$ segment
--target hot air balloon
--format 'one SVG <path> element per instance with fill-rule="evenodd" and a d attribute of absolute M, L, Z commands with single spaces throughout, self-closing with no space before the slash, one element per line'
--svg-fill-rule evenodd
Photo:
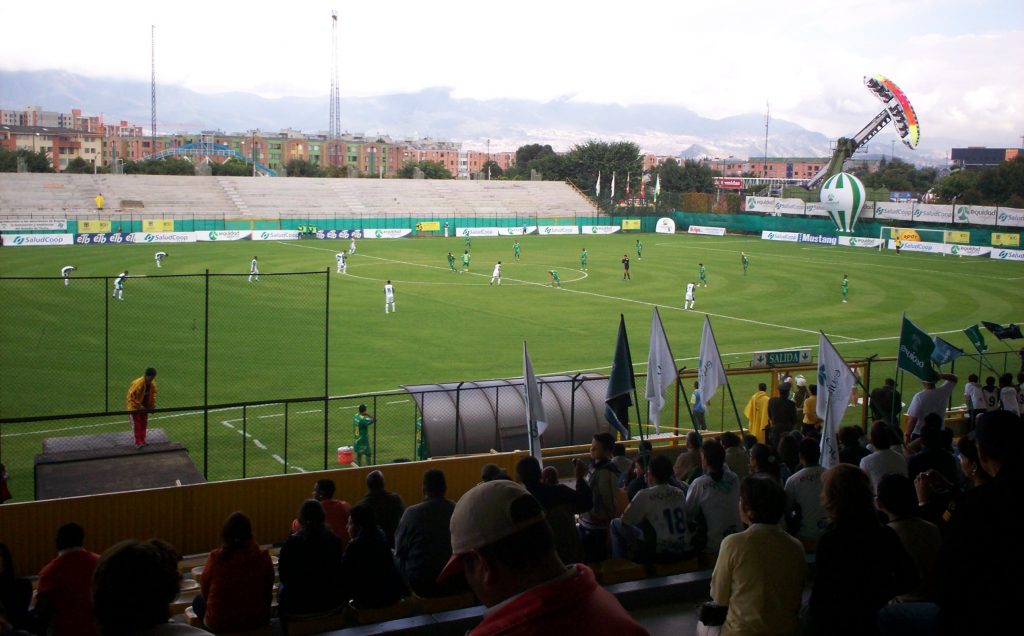
<path fill-rule="evenodd" d="M 851 174 L 843 172 L 829 178 L 822 187 L 820 194 L 820 200 L 823 206 L 829 213 L 838 230 L 845 233 L 852 232 L 865 202 L 865 189 L 863 184 L 858 178 Z"/>

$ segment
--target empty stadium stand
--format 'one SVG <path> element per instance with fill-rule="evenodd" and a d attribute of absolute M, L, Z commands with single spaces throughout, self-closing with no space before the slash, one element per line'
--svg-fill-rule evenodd
<path fill-rule="evenodd" d="M 232 218 L 275 218 L 371 217 L 385 214 L 436 217 L 593 216 L 599 213 L 593 204 L 572 186 L 561 182 L 364 179 L 273 178 L 124 175 L 28 174 L 0 173 L 0 218 L 116 218 L 123 216 L 162 218 L 207 214 Z M 98 213 L 92 201 L 99 192 L 107 199 L 104 212 Z"/>

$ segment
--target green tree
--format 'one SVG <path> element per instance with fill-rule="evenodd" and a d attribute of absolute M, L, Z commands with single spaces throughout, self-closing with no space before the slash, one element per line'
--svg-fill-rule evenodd
<path fill-rule="evenodd" d="M 84 160 L 82 157 L 77 157 L 72 159 L 64 169 L 62 172 L 74 174 L 89 174 L 93 173 L 93 164 Z"/>
<path fill-rule="evenodd" d="M 18 159 L 23 158 L 26 164 L 26 169 L 30 172 L 54 172 L 46 153 L 42 151 L 37 152 L 21 149 L 13 151 L 0 148 L 0 172 L 17 172 L 18 168 Z"/>
<path fill-rule="evenodd" d="M 423 172 L 426 179 L 452 179 L 452 174 L 441 162 L 423 161 L 418 162 L 410 161 L 402 165 L 397 172 L 397 178 L 412 179 L 415 168 L 419 168 Z"/>
<path fill-rule="evenodd" d="M 550 145 L 532 144 L 519 147 L 516 152 L 516 165 L 521 166 L 526 166 L 532 161 L 541 159 L 550 156 L 557 155 Z"/>
<path fill-rule="evenodd" d="M 212 169 L 213 176 L 251 176 L 253 172 L 252 165 L 235 157 L 231 157 L 226 161 L 220 164 L 214 163 L 211 165 Z"/>
<path fill-rule="evenodd" d="M 292 159 L 286 164 L 285 169 L 287 176 L 292 177 L 320 177 L 324 175 L 318 165 L 302 159 Z"/>
<path fill-rule="evenodd" d="M 597 201 L 599 206 L 613 206 L 624 197 L 626 174 L 640 174 L 642 170 L 642 160 L 637 144 L 630 142 L 618 142 L 610 143 L 591 140 L 584 144 L 574 146 L 562 158 L 560 175 L 556 177 L 545 174 L 545 179 L 560 178 L 567 179 L 583 192 L 591 196 L 595 195 L 595 187 L 599 174 L 601 181 L 601 191 Z M 617 181 L 616 190 L 612 201 L 611 182 L 614 174 Z"/>
<path fill-rule="evenodd" d="M 146 161 L 137 166 L 141 173 L 153 175 L 165 175 L 194 176 L 195 172 L 192 162 L 187 159 L 180 157 L 169 157 L 161 159 Z M 126 161 L 125 169 L 125 173 L 128 174 L 128 166 Z"/>
<path fill-rule="evenodd" d="M 898 159 L 887 161 L 883 159 L 877 171 L 870 172 L 864 168 L 854 170 L 853 174 L 857 175 L 868 189 L 887 189 L 891 191 L 908 191 L 921 194 L 928 191 L 935 183 L 938 171 L 933 168 L 924 168 L 919 170 L 910 164 Z"/>
<path fill-rule="evenodd" d="M 950 174 L 936 183 L 933 192 L 940 201 L 946 203 L 961 203 L 979 205 L 992 205 L 1012 207 L 1024 207 L 1024 157 L 1019 156 L 1011 161 L 1006 161 L 996 166 L 977 171 L 971 170 L 961 170 Z"/>
<path fill-rule="evenodd" d="M 489 160 L 482 165 L 480 172 L 486 176 L 489 175 L 491 179 L 496 179 L 502 177 L 503 171 L 501 167 L 493 160 Z"/>

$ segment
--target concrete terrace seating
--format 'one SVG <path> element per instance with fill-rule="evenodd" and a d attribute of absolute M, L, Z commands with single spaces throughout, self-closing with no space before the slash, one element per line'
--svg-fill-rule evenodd
<path fill-rule="evenodd" d="M 372 217 L 381 215 L 443 217 L 515 217 L 596 216 L 597 211 L 587 198 L 567 184 L 559 182 L 471 181 L 441 180 L 268 178 L 122 175 L 23 174 L 5 173 L 0 174 L 0 217 L 75 218 L 116 218 L 125 214 L 150 218 L 220 216 L 231 218 L 280 218 Z M 107 201 L 104 212 L 96 212 L 93 200 L 101 192 Z M 141 201 L 144 207 L 134 207 L 133 201 Z"/>

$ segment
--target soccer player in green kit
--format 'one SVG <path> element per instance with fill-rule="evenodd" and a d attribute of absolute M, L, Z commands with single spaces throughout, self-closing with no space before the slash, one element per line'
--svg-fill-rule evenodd
<path fill-rule="evenodd" d="M 471 256 L 468 250 L 465 250 L 461 258 L 462 262 L 462 267 L 460 270 L 460 274 L 464 271 L 468 271 L 470 267 Z"/>
<path fill-rule="evenodd" d="M 548 271 L 548 272 L 552 280 L 550 285 L 560 287 L 560 278 L 558 273 L 556 269 L 552 269 Z"/>
<path fill-rule="evenodd" d="M 741 252 L 741 263 L 743 271 L 743 275 L 745 276 L 747 275 L 747 271 L 749 264 L 749 259 L 744 252 Z"/>
<path fill-rule="evenodd" d="M 521 251 L 520 244 L 518 240 L 516 240 L 513 245 L 514 257 L 517 261 L 519 260 L 521 255 Z"/>
<path fill-rule="evenodd" d="M 364 454 L 366 458 L 366 463 L 361 465 L 369 465 L 372 461 L 372 457 L 368 429 L 375 421 L 373 417 L 367 414 L 367 408 L 365 404 L 360 404 L 358 408 L 358 412 L 353 419 L 353 433 L 356 439 L 353 448 L 356 455 L 357 463 L 361 463 Z"/>
<path fill-rule="evenodd" d="M 848 275 L 845 273 L 841 282 L 841 289 L 842 303 L 847 303 L 847 298 L 849 290 L 849 284 Z"/>
<path fill-rule="evenodd" d="M 471 249 L 472 245 L 471 237 L 467 234 L 465 238 L 464 244 L 466 249 Z"/>
<path fill-rule="evenodd" d="M 455 272 L 457 271 L 455 267 L 455 262 L 456 260 L 454 256 L 450 251 L 447 256 L 449 266 L 452 271 Z"/>
<path fill-rule="evenodd" d="M 636 241 L 636 250 L 638 257 L 638 261 L 642 260 L 642 256 L 643 244 L 638 238 Z"/>
<path fill-rule="evenodd" d="M 586 248 L 584 247 L 581 252 L 580 257 L 581 269 L 587 272 L 588 264 L 588 253 Z"/>
<path fill-rule="evenodd" d="M 706 269 L 701 262 L 699 265 L 699 282 L 702 283 L 704 287 L 707 287 Z"/>

